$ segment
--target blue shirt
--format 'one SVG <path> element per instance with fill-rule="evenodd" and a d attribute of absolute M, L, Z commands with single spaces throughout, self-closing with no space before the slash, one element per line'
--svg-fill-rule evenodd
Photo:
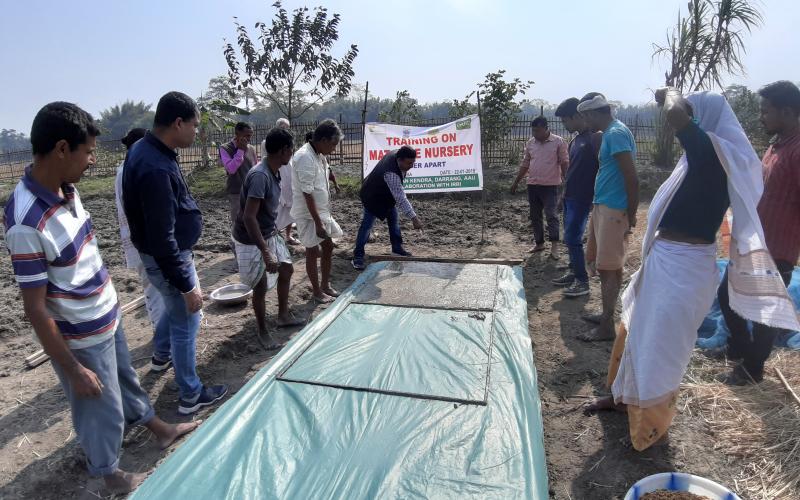
<path fill-rule="evenodd" d="M 601 204 L 613 209 L 627 211 L 628 202 L 624 179 L 618 163 L 614 156 L 620 153 L 629 152 L 635 159 L 636 151 L 635 139 L 629 129 L 619 120 L 614 119 L 604 132 L 599 154 L 599 169 L 595 184 L 594 204 Z"/>
<path fill-rule="evenodd" d="M 598 160 L 598 151 L 602 134 L 584 131 L 574 138 L 569 147 L 569 168 L 566 175 L 565 199 L 578 201 L 591 205 L 594 195 L 594 188 L 599 165 Z"/>
<path fill-rule="evenodd" d="M 186 184 L 177 161 L 177 154 L 148 131 L 143 139 L 137 142 L 128 153 L 123 169 L 123 200 L 124 210 L 129 222 L 132 242 L 139 252 L 152 256 L 169 283 L 183 293 L 191 291 L 195 286 L 191 263 L 181 258 L 180 253 L 193 247 L 200 238 L 202 227 L 202 215 Z"/>

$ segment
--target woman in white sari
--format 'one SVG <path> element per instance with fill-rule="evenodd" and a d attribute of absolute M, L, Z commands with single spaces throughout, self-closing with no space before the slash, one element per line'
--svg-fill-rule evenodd
<path fill-rule="evenodd" d="M 621 322 L 610 360 L 608 382 L 613 395 L 589 405 L 588 410 L 614 409 L 627 411 L 633 448 L 642 451 L 664 438 L 676 413 L 675 406 L 679 387 L 689 363 L 699 327 L 712 304 L 718 283 L 715 236 L 728 206 L 732 207 L 731 272 L 737 285 L 735 293 L 731 286 L 731 306 L 743 317 L 786 328 L 797 328 L 798 319 L 786 289 L 768 252 L 756 209 L 763 187 L 760 162 L 724 96 L 709 92 L 694 93 L 685 98 L 673 90 L 662 90 L 656 95 L 686 152 L 670 177 L 658 190 L 648 211 L 648 225 L 642 248 L 642 264 L 623 294 Z"/>

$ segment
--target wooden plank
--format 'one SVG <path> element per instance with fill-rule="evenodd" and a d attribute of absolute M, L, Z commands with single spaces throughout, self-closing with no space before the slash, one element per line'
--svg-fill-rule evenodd
<path fill-rule="evenodd" d="M 369 259 L 376 262 L 385 261 L 414 262 L 448 263 L 471 264 L 509 265 L 510 266 L 522 265 L 525 259 L 508 259 L 486 258 L 476 258 L 472 259 L 466 258 L 450 258 L 428 257 L 420 257 L 414 256 L 408 257 L 392 255 L 379 255 L 375 256 L 370 256 Z"/>
<path fill-rule="evenodd" d="M 28 368 L 34 368 L 49 360 L 49 356 L 40 349 L 25 358 L 25 363 Z M 145 304 L 145 296 L 141 296 L 136 299 L 121 307 L 121 314 L 125 314 L 139 308 Z"/>

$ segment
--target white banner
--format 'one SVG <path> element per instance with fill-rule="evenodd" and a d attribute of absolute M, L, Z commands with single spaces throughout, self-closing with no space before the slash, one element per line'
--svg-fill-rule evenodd
<path fill-rule="evenodd" d="M 363 167 L 365 177 L 369 174 L 382 157 L 406 144 L 417 150 L 417 158 L 413 168 L 408 172 L 404 185 L 406 192 L 444 192 L 481 190 L 483 186 L 481 155 L 480 124 L 478 115 L 472 115 L 443 125 L 432 127 L 416 127 L 378 123 L 367 123 L 365 127 L 365 137 Z"/>

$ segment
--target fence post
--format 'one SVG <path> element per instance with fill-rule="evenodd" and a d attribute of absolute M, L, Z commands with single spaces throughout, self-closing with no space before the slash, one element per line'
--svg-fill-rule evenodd
<path fill-rule="evenodd" d="M 366 130 L 366 119 L 367 107 L 368 93 L 369 83 L 367 80 L 365 90 L 364 104 L 362 110 L 362 117 L 361 130 L 362 134 L 361 139 L 361 151 L 359 165 L 360 163 L 360 176 L 361 182 L 363 185 L 364 175 L 364 157 Z"/>

